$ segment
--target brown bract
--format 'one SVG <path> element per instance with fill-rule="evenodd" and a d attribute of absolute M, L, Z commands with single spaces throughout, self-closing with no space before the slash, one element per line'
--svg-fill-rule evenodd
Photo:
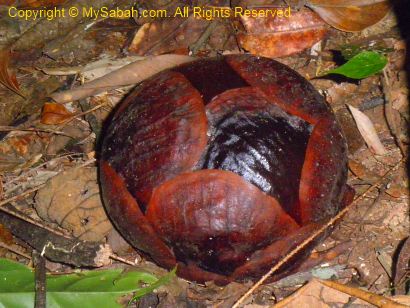
<path fill-rule="evenodd" d="M 147 80 L 137 87 L 119 107 L 113 117 L 103 143 L 100 164 L 100 177 L 104 203 L 110 218 L 123 236 L 136 248 L 160 265 L 169 269 L 178 265 L 178 275 L 187 279 L 202 282 L 212 280 L 219 284 L 257 278 L 310 235 L 351 200 L 351 192 L 346 185 L 347 171 L 347 156 L 345 140 L 333 114 L 323 99 L 305 79 L 284 65 L 270 59 L 246 55 L 233 55 L 224 57 L 199 60 L 164 71 Z M 278 272 L 276 279 L 295 270 L 312 248 L 313 243 Z"/>
<path fill-rule="evenodd" d="M 264 18 L 246 17 L 244 16 L 240 18 L 246 32 L 237 35 L 242 48 L 253 53 L 272 58 L 285 56 L 299 52 L 311 46 L 322 39 L 326 32 L 326 26 L 322 19 L 312 11 L 307 9 L 299 11 L 292 11 L 289 17 L 268 16 Z"/>

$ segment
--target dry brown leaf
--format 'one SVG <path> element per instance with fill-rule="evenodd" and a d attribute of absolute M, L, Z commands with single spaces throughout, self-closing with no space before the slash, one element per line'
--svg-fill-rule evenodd
<path fill-rule="evenodd" d="M 373 125 L 370 119 L 362 112 L 358 109 L 352 106 L 348 105 L 349 109 L 353 116 L 359 130 L 362 136 L 370 150 L 375 154 L 380 155 L 386 155 L 387 151 L 381 142 Z"/>
<path fill-rule="evenodd" d="M 10 52 L 6 50 L 2 50 L 1 52 L 0 50 L 0 83 L 2 84 L 10 90 L 24 98 L 24 96 L 21 92 L 19 88 L 19 85 L 16 78 L 15 74 L 10 72 L 9 69 L 10 56 Z"/>
<path fill-rule="evenodd" d="M 143 60 L 131 63 L 115 71 L 94 80 L 74 89 L 55 93 L 50 96 L 58 103 L 64 103 L 80 99 L 99 94 L 99 93 L 122 86 L 138 83 L 147 78 L 165 69 L 187 62 L 193 61 L 195 58 L 187 56 L 170 54 L 168 55 L 163 55 L 150 57 Z"/>
<path fill-rule="evenodd" d="M 360 31 L 375 24 L 386 16 L 390 9 L 389 1 L 385 0 L 310 0 L 305 4 L 317 13 L 330 25 L 340 30 L 349 32 Z"/>
<path fill-rule="evenodd" d="M 256 54 L 272 58 L 286 56 L 303 50 L 312 46 L 323 38 L 326 32 L 325 23 L 315 13 L 307 9 L 296 12 L 292 12 L 290 17 L 275 18 L 269 17 L 264 18 L 240 17 L 247 33 L 243 33 L 238 35 L 239 42 L 244 49 Z"/>
<path fill-rule="evenodd" d="M 18 126 L 0 141 L 0 174 L 3 172 L 10 172 L 28 168 L 40 160 L 43 155 L 55 155 L 62 150 L 69 144 L 76 146 L 76 151 L 85 151 L 92 146 L 92 141 L 86 142 L 82 142 L 76 145 L 76 143 L 88 137 L 90 133 L 87 126 L 79 125 L 79 122 L 73 121 L 64 126 L 61 130 L 57 131 L 51 129 L 47 130 L 39 125 L 33 124 L 26 127 L 22 126 L 21 129 L 26 129 L 26 131 L 20 131 Z"/>
<path fill-rule="evenodd" d="M 97 168 L 75 168 L 64 172 L 54 177 L 47 182 L 46 186 L 39 190 L 35 198 L 36 202 L 35 207 L 39 216 L 44 220 L 55 223 L 72 233 L 76 237 L 82 240 L 99 241 L 105 238 L 112 228 L 112 226 L 107 217 L 101 202 L 99 187 L 97 181 Z"/>
<path fill-rule="evenodd" d="M 408 188 L 405 187 L 396 183 L 393 183 L 387 188 L 385 192 L 390 196 L 394 198 L 400 198 L 409 194 Z M 410 258 L 409 259 L 410 261 Z"/>
<path fill-rule="evenodd" d="M 38 133 L 23 133 L 13 137 L 6 138 L 0 141 L 0 172 L 9 172 L 21 169 L 24 169 L 28 168 L 38 161 L 42 156 L 45 146 L 50 139 L 50 136 L 42 136 Z"/>
<path fill-rule="evenodd" d="M 203 19 L 196 18 L 192 15 L 187 18 L 171 18 L 153 21 L 153 22 L 144 24 L 135 35 L 131 44 L 128 49 L 129 51 L 137 54 L 138 55 L 157 55 L 184 50 L 187 55 L 189 51 L 189 46 L 197 41 L 210 22 Z"/>
<path fill-rule="evenodd" d="M 63 105 L 54 103 L 45 103 L 42 111 L 41 118 L 40 122 L 43 124 L 52 125 L 60 124 L 71 118 L 74 114 L 68 111 Z"/>
<path fill-rule="evenodd" d="M 367 168 L 362 164 L 361 163 L 354 160 L 349 160 L 348 164 L 349 168 L 352 172 L 355 175 L 359 178 L 371 184 L 374 184 L 380 181 L 380 176 L 375 173 Z"/>

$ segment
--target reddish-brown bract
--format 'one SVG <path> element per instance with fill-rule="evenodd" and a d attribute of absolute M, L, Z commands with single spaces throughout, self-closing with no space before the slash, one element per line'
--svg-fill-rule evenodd
<path fill-rule="evenodd" d="M 139 85 L 119 107 L 109 127 L 103 143 L 100 164 L 101 185 L 106 209 L 113 222 L 121 233 L 131 244 L 166 269 L 178 265 L 178 274 L 184 278 L 201 282 L 212 280 L 220 284 L 259 276 L 349 202 L 346 189 L 347 163 L 346 145 L 340 129 L 331 111 L 322 98 L 304 78 L 285 66 L 273 60 L 246 55 L 237 55 L 197 61 L 162 72 Z M 311 246 L 284 268 L 276 278 L 294 270 L 308 253 Z"/>

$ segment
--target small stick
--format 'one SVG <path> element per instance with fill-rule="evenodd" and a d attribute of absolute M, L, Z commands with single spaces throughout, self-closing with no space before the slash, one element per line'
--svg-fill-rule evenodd
<path fill-rule="evenodd" d="M 124 258 L 120 257 L 115 254 L 111 254 L 110 257 L 112 259 L 123 263 L 129 265 L 134 266 L 138 263 L 131 261 L 130 261 Z"/>
<path fill-rule="evenodd" d="M 25 242 L 33 248 L 41 253 L 41 255 L 54 262 L 66 263 L 78 267 L 100 267 L 110 263 L 109 257 L 112 253 L 110 247 L 106 244 L 99 242 L 92 242 L 80 240 L 73 238 L 67 238 L 50 232 L 41 227 L 36 226 L 5 213 L 0 212 L 0 223 L 10 230 L 12 234 Z"/>
<path fill-rule="evenodd" d="M 57 235 L 64 237 L 68 239 L 73 238 L 70 234 L 64 230 L 58 230 L 54 228 L 49 227 L 40 222 L 36 220 L 21 214 L 15 211 L 4 207 L 7 204 L 17 200 L 24 196 L 36 191 L 45 186 L 47 184 L 41 184 L 18 195 L 11 197 L 0 202 L 0 211 L 16 217 L 33 225 L 39 227 Z M 86 161 L 80 165 L 74 168 L 81 168 L 90 165 L 96 161 L 95 157 Z"/>
<path fill-rule="evenodd" d="M 410 306 L 400 304 L 386 297 L 376 294 L 360 289 L 347 286 L 333 281 L 319 280 L 320 283 L 326 286 L 360 299 L 365 301 L 375 306 L 383 308 L 405 308 Z"/>
<path fill-rule="evenodd" d="M 45 184 L 41 184 L 41 185 L 35 187 L 24 192 L 20 194 L 9 198 L 4 200 L 0 201 L 0 207 L 1 207 L 6 204 L 10 203 L 19 199 L 36 191 L 45 186 Z"/>
<path fill-rule="evenodd" d="M 283 265 L 309 244 L 317 237 L 330 227 L 345 214 L 349 211 L 351 207 L 366 196 L 368 192 L 379 186 L 382 180 L 389 174 L 395 170 L 403 163 L 404 159 L 401 160 L 394 166 L 388 170 L 378 182 L 371 186 L 361 195 L 356 198 L 351 204 L 340 211 L 336 216 L 332 218 L 324 225 L 305 240 L 301 244 L 296 247 L 280 261 L 276 264 L 262 277 L 240 298 L 236 302 L 231 308 L 238 308 L 246 299 L 276 271 Z"/>
<path fill-rule="evenodd" d="M 79 113 L 76 114 L 69 118 L 61 124 L 61 128 L 66 126 L 67 124 L 73 120 L 85 115 L 86 115 L 95 111 L 108 104 L 108 102 L 104 102 L 104 103 L 98 105 L 86 111 Z"/>
<path fill-rule="evenodd" d="M 8 214 L 27 222 L 31 224 L 46 230 L 57 235 L 62 236 L 67 238 L 71 238 L 71 236 L 66 232 L 49 227 L 45 225 L 39 221 L 33 219 L 25 215 L 23 215 L 13 210 L 4 207 L 0 207 L 0 211 Z"/>
<path fill-rule="evenodd" d="M 34 307 L 37 308 L 45 308 L 46 306 L 46 275 L 45 258 L 35 250 L 33 252 L 33 257 L 35 272 L 35 303 Z"/>
<path fill-rule="evenodd" d="M 4 205 L 8 204 L 19 199 L 36 191 L 45 186 L 45 184 L 42 184 L 17 195 L 9 198 L 2 201 L 0 201 L 0 211 L 19 218 L 25 221 L 42 228 L 47 230 L 53 233 L 57 234 L 61 236 L 68 237 L 68 235 L 61 231 L 56 230 L 45 225 L 39 222 L 24 215 L 22 215 L 17 212 L 4 207 Z"/>
<path fill-rule="evenodd" d="M 20 251 L 20 250 L 15 248 L 0 241 L 0 247 L 1 247 L 10 251 L 31 261 L 32 259 L 32 257 L 24 252 Z"/>
<path fill-rule="evenodd" d="M 29 128 L 21 128 L 10 126 L 0 126 L 0 131 L 12 132 L 15 131 L 34 132 L 38 132 L 51 133 L 59 135 L 63 135 L 69 137 L 71 137 L 70 136 L 60 131 L 56 131 L 48 129 Z"/>
<path fill-rule="evenodd" d="M 195 43 L 190 46 L 190 55 L 196 55 L 196 54 L 198 51 L 204 44 L 209 38 L 212 33 L 218 24 L 218 22 L 214 20 L 206 27 L 206 28 L 204 32 L 202 33 L 200 37 Z"/>

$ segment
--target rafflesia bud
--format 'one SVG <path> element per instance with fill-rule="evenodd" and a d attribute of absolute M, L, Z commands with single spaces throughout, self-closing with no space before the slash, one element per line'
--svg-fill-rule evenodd
<path fill-rule="evenodd" d="M 122 102 L 113 117 L 103 142 L 100 164 L 100 177 L 104 203 L 110 218 L 126 240 L 141 252 L 161 266 L 170 269 L 176 266 L 178 275 L 187 279 L 202 282 L 212 280 L 219 284 L 259 277 L 291 250 L 337 213 L 348 201 L 349 190 L 346 185 L 347 171 L 347 153 L 345 140 L 332 112 L 324 100 L 311 84 L 293 70 L 273 60 L 249 55 L 232 55 L 223 57 L 199 60 L 164 71 L 143 82 Z M 309 252 L 310 246 L 279 271 L 281 276 L 295 269 Z"/>

